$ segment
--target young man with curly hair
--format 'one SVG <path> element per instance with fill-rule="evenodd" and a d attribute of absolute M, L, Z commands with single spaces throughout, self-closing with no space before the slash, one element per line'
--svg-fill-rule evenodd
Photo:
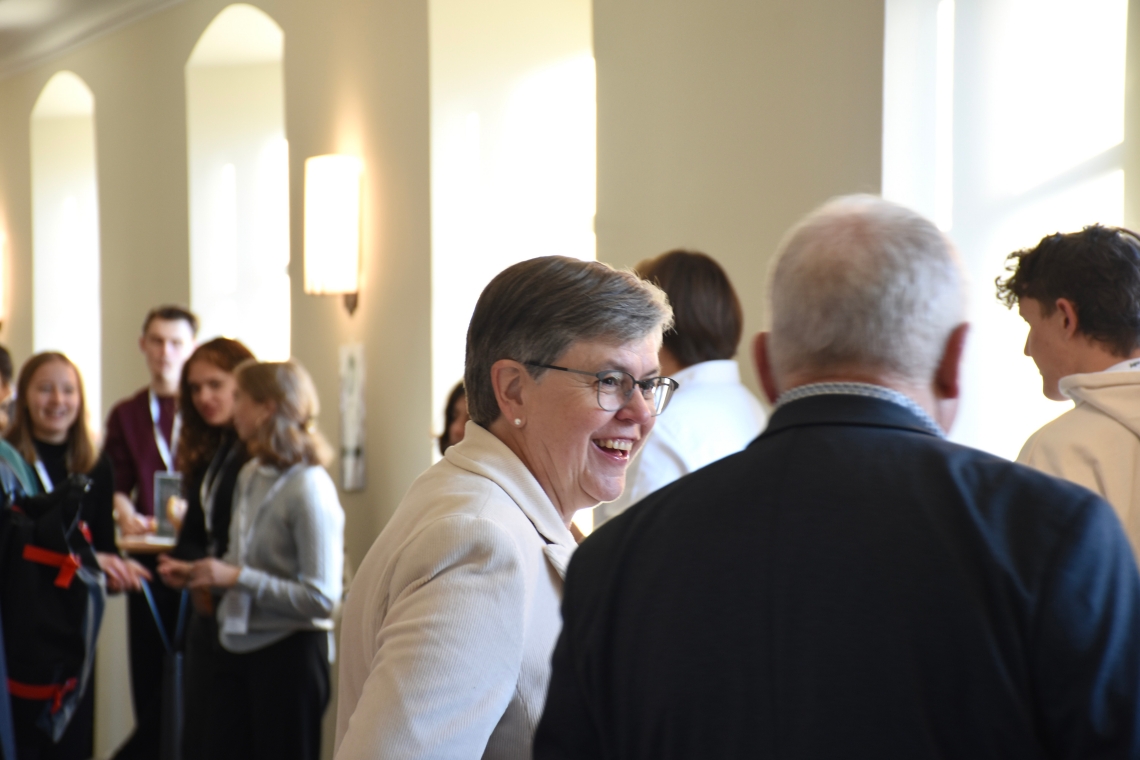
<path fill-rule="evenodd" d="M 1027 440 L 1017 461 L 1082 485 L 1101 494 L 1116 509 L 1135 551 L 1140 551 L 1140 238 L 1128 230 L 1094 225 L 1075 233 L 1049 235 L 1034 248 L 1009 255 L 1008 277 L 997 279 L 998 298 L 1011 308 L 1016 305 L 1030 328 L 1024 351 L 1040 368 L 1043 395 L 1053 400 L 1074 400 L 1074 408 L 1042 427 Z"/>

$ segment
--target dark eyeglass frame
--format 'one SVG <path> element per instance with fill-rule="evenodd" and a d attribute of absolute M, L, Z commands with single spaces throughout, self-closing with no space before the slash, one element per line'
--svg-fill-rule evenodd
<path fill-rule="evenodd" d="M 528 361 L 523 363 L 528 366 L 560 371 L 593 377 L 597 379 L 596 393 L 599 407 L 605 411 L 616 412 L 629 403 L 635 387 L 641 389 L 643 399 L 650 402 L 651 416 L 658 416 L 666 410 L 673 393 L 681 386 L 674 378 L 659 376 L 639 381 L 629 373 L 622 370 L 614 369 L 592 372 Z M 615 375 L 623 375 L 630 378 L 631 384 L 629 392 L 624 394 L 619 393 L 609 394 L 603 391 L 603 381 Z M 621 399 L 615 408 L 609 409 L 603 401 L 603 397 L 612 397 Z M 660 388 L 664 390 L 659 397 Z"/>

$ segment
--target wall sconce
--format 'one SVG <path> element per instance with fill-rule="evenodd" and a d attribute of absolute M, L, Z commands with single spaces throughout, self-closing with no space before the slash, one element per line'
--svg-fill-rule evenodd
<path fill-rule="evenodd" d="M 8 271 L 7 269 L 8 255 L 8 239 L 6 231 L 0 230 L 0 330 L 3 330 L 5 310 L 5 289 Z"/>
<path fill-rule="evenodd" d="M 356 157 L 344 155 L 323 155 L 308 158 L 305 163 L 304 218 L 304 293 L 318 295 L 343 294 L 345 306 L 350 316 L 356 310 L 359 292 L 362 160 Z"/>

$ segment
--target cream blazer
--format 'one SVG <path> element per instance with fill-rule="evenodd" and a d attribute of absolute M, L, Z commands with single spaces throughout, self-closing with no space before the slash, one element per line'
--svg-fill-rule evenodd
<path fill-rule="evenodd" d="M 576 543 L 559 514 L 535 478 L 505 444 L 477 424 L 468 421 L 464 439 L 416 480 L 365 558 L 350 588 L 343 615 L 335 759 L 530 759 L 533 736 L 545 703 L 552 652 L 561 628 L 560 605 L 564 571 Z"/>

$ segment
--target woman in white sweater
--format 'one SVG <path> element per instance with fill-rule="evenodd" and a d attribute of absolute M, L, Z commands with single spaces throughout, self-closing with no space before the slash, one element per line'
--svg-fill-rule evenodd
<path fill-rule="evenodd" d="M 319 403 L 309 375 L 296 362 L 260 363 L 249 361 L 236 368 L 237 390 L 234 401 L 234 428 L 254 458 L 242 468 L 235 490 L 228 551 L 223 559 L 209 558 L 193 563 L 188 574 L 189 587 L 226 590 L 218 607 L 219 638 L 223 648 L 217 668 L 215 714 L 207 739 L 208 757 L 217 758 L 318 760 L 320 749 L 320 720 L 329 700 L 329 659 L 332 616 L 342 590 L 344 515 L 331 479 L 323 467 L 329 449 L 313 425 Z"/>
<path fill-rule="evenodd" d="M 666 406 L 676 383 L 659 375 L 657 352 L 672 314 L 660 289 L 605 264 L 546 256 L 517 264 L 500 273 L 481 294 L 468 330 L 465 377 L 469 414 L 464 438 L 413 484 L 361 565 L 348 596 L 342 628 L 337 727 L 337 760 L 375 758 L 426 759 L 527 758 L 546 695 L 552 651 L 559 632 L 562 578 L 575 543 L 568 525 L 576 511 L 620 495 L 627 465 Z"/>

